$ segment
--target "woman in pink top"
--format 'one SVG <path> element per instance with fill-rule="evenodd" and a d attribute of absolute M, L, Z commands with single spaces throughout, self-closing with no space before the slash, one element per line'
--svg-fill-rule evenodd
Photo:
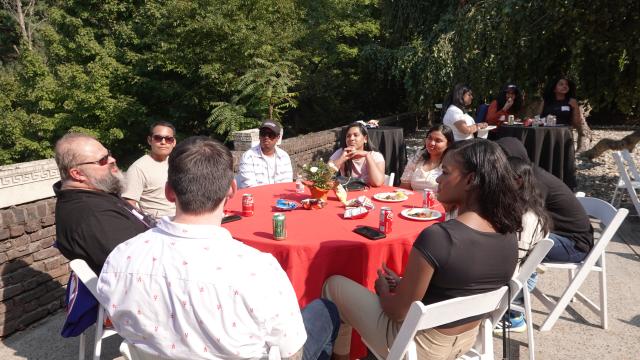
<path fill-rule="evenodd" d="M 371 186 L 377 187 L 383 185 L 385 177 L 385 160 L 381 153 L 373 150 L 369 141 L 367 130 L 364 125 L 357 122 L 349 125 L 346 134 L 346 147 L 337 150 L 329 159 L 329 163 L 339 170 L 341 175 L 351 177 L 355 177 L 359 178 Z"/>

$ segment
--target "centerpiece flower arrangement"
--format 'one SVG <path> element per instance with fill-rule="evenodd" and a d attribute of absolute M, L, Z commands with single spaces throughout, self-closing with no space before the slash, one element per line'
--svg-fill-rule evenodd
<path fill-rule="evenodd" d="M 313 198 L 316 198 L 326 200 L 327 194 L 329 191 L 335 188 L 335 174 L 336 170 L 331 168 L 328 164 L 321 160 L 312 162 L 311 164 L 304 164 L 302 168 L 304 175 L 304 183 L 310 190 Z"/>

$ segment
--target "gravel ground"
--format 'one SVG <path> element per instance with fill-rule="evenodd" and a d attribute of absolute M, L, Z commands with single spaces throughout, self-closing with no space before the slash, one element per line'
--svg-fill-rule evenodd
<path fill-rule="evenodd" d="M 597 158 L 590 160 L 578 157 L 576 160 L 577 180 L 578 185 L 576 190 L 585 192 L 587 196 L 595 197 L 610 201 L 613 193 L 614 188 L 619 176 L 616 166 L 610 151 L 607 151 Z M 606 138 L 619 140 L 633 132 L 633 130 L 599 129 L 592 129 L 592 136 L 593 134 L 591 145 L 595 145 L 600 140 Z M 426 130 L 418 130 L 406 138 L 407 152 L 409 159 L 424 145 L 423 140 L 426 134 Z M 636 164 L 640 167 L 640 146 L 636 146 L 632 154 Z M 628 197 L 623 198 L 623 204 L 628 203 Z M 577 137 L 574 131 L 574 139 Z"/>

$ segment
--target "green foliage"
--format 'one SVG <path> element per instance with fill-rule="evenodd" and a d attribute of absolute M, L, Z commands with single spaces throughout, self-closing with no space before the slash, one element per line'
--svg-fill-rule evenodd
<path fill-rule="evenodd" d="M 516 82 L 529 96 L 539 94 L 542 86 L 549 79 L 564 74 L 574 79 L 578 86 L 578 97 L 589 101 L 595 109 L 615 108 L 630 115 L 639 107 L 640 101 L 633 95 L 639 90 L 638 63 L 640 56 L 640 45 L 636 40 L 640 31 L 640 3 L 631 0 L 587 1 L 550 0 L 525 2 L 518 0 L 498 0 L 454 2 L 445 0 L 425 2 L 414 0 L 404 2 L 382 1 L 384 31 L 388 32 L 387 43 L 374 49 L 383 59 L 374 65 L 404 83 L 411 108 L 426 109 L 441 101 L 456 82 L 466 82 L 472 86 L 477 100 L 490 100 L 505 82 Z"/>

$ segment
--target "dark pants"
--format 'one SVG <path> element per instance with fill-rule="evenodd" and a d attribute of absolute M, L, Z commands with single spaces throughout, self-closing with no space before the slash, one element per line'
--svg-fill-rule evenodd
<path fill-rule="evenodd" d="M 555 262 L 578 263 L 584 260 L 588 254 L 587 252 L 583 252 L 575 247 L 575 242 L 565 237 L 550 232 L 549 238 L 553 240 L 554 244 L 544 259 L 544 261 L 551 262 Z"/>
<path fill-rule="evenodd" d="M 307 335 L 307 339 L 303 347 L 303 360 L 330 359 L 332 353 L 333 345 L 337 336 L 340 325 L 340 318 L 337 308 L 333 302 L 325 299 L 316 299 L 301 310 L 303 321 Z"/>

